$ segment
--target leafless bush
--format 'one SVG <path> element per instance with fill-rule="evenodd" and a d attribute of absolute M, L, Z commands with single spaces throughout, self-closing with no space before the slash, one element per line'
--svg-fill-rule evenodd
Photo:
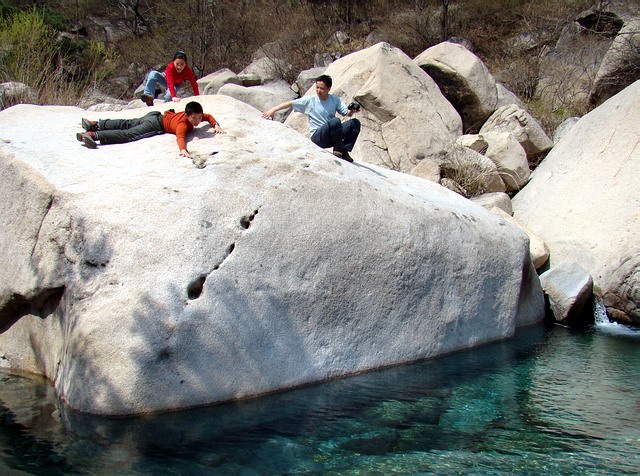
<path fill-rule="evenodd" d="M 450 144 L 447 148 L 446 158 L 441 166 L 441 176 L 458 184 L 464 192 L 463 195 L 467 198 L 485 193 L 488 188 L 495 173 L 495 169 L 491 168 L 477 158 L 464 153 L 464 149 L 460 146 L 456 144 Z"/>

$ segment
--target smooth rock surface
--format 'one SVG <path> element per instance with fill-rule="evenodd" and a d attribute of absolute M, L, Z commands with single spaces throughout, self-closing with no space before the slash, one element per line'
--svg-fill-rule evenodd
<path fill-rule="evenodd" d="M 199 88 L 202 94 L 217 94 L 220 88 L 227 84 L 232 84 L 241 85 L 242 82 L 238 76 L 232 71 L 230 69 L 224 68 L 197 80 Z"/>
<path fill-rule="evenodd" d="M 450 144 L 462 133 L 461 119 L 453 107 L 445 98 L 434 81 L 426 74 L 403 52 L 385 43 L 380 43 L 371 47 L 346 56 L 332 63 L 325 72 L 334 79 L 331 93 L 338 95 L 347 105 L 353 98 L 362 104 L 362 110 L 356 116 L 362 123 L 361 132 L 352 154 L 355 159 L 403 172 L 409 172 L 424 158 L 442 161 Z M 303 134 L 308 135 L 307 117 L 293 111 L 285 123 Z M 306 94 L 315 94 L 314 86 Z"/>
<path fill-rule="evenodd" d="M 549 248 L 551 268 L 567 261 L 577 263 L 593 277 L 595 292 L 604 300 L 609 316 L 619 321 L 640 324 L 640 129 L 640 80 L 636 82 L 579 120 L 551 151 L 537 168 L 530 181 L 513 199 L 514 216 L 542 238 Z"/>
<path fill-rule="evenodd" d="M 541 320 L 544 303 L 539 281 L 530 263 L 525 235 L 487 211 L 433 183 L 366 164 L 342 162 L 282 124 L 262 119 L 259 111 L 231 98 L 218 95 L 195 98 L 226 127 L 227 135 L 215 135 L 206 123 L 190 134 L 188 146 L 195 159 L 179 157 L 174 135 L 166 134 L 131 143 L 87 149 L 75 140 L 82 118 L 133 117 L 141 111 L 124 111 L 114 114 L 88 112 L 72 107 L 15 106 L 0 113 L 0 260 L 0 313 L 3 329 L 0 335 L 0 367 L 39 373 L 50 378 L 62 400 L 78 411 L 109 415 L 125 415 L 170 410 L 254 396 L 394 364 L 439 355 L 511 336 L 516 327 Z M 30 126 L 36 121 L 49 124 L 35 141 Z M 184 102 L 163 107 L 183 108 Z"/>
<path fill-rule="evenodd" d="M 529 237 L 529 250 L 531 259 L 535 268 L 539 269 L 546 264 L 549 258 L 549 249 L 541 238 L 512 216 L 512 214 L 498 206 L 494 206 L 490 211 L 504 219 L 506 221 L 513 224 L 522 230 Z"/>
<path fill-rule="evenodd" d="M 429 48 L 416 57 L 414 61 L 436 82 L 446 98 L 451 102 L 462 118 L 465 133 L 477 132 L 484 122 L 495 110 L 498 104 L 498 92 L 495 80 L 481 60 L 469 50 L 461 45 L 449 42 L 443 42 Z"/>
<path fill-rule="evenodd" d="M 551 311 L 556 321 L 571 324 L 588 324 L 589 322 L 577 322 L 587 315 L 591 316 L 590 321 L 593 322 L 593 314 L 591 310 L 593 295 L 593 281 L 590 275 L 576 263 L 564 262 L 559 265 L 541 274 L 540 278 L 543 289 L 548 300 Z"/>

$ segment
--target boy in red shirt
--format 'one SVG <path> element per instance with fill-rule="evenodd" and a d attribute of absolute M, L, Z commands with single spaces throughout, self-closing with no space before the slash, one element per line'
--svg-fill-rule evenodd
<path fill-rule="evenodd" d="M 166 88 L 166 93 L 164 97 L 164 102 L 174 101 L 178 103 L 181 99 L 175 95 L 179 85 L 182 85 L 185 80 L 189 80 L 195 96 L 199 95 L 199 88 L 195 77 L 190 67 L 188 66 L 186 53 L 179 51 L 174 54 L 173 60 L 167 66 L 164 73 L 155 70 L 150 72 L 147 79 L 144 92 L 140 99 L 149 106 L 153 106 L 155 95 L 156 84 L 159 83 Z"/>
<path fill-rule="evenodd" d="M 167 111 L 163 114 L 158 111 L 151 112 L 140 118 L 130 119 L 102 119 L 98 121 L 92 121 L 82 118 L 82 126 L 86 132 L 76 134 L 76 138 L 88 148 L 97 149 L 97 141 L 101 145 L 130 142 L 160 134 L 169 133 L 175 134 L 181 156 L 191 157 L 186 146 L 186 134 L 203 121 L 207 121 L 218 134 L 224 134 L 224 131 L 212 115 L 204 113 L 201 105 L 197 102 L 192 101 L 187 104 L 184 112 Z"/>

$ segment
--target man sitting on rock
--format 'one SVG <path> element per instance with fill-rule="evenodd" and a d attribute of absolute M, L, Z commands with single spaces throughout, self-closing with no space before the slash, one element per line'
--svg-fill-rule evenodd
<path fill-rule="evenodd" d="M 340 98 L 329 93 L 332 86 L 332 78 L 327 75 L 321 75 L 316 80 L 316 95 L 307 96 L 280 104 L 267 111 L 263 112 L 262 116 L 267 119 L 272 119 L 277 111 L 293 107 L 293 110 L 307 115 L 312 141 L 321 148 L 333 147 L 333 154 L 349 162 L 354 162 L 348 152 L 352 151 L 360 131 L 360 121 L 354 118 L 343 123 L 335 115 L 338 111 L 341 115 L 351 117 L 360 107 L 355 103 L 351 103 L 349 109 Z"/>
<path fill-rule="evenodd" d="M 93 121 L 83 118 L 81 123 L 86 132 L 76 134 L 77 140 L 83 142 L 87 148 L 96 149 L 99 141 L 101 145 L 130 142 L 168 132 L 176 135 L 177 141 L 181 156 L 191 157 L 186 147 L 186 134 L 203 121 L 207 121 L 214 129 L 216 133 L 223 134 L 224 132 L 214 117 L 203 112 L 202 105 L 193 101 L 187 104 L 184 112 L 167 111 L 163 114 L 158 111 L 153 111 L 140 118 L 128 119 L 102 119 L 98 121 Z"/>

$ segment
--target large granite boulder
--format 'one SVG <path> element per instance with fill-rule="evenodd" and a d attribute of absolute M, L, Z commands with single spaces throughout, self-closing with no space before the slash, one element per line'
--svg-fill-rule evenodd
<path fill-rule="evenodd" d="M 361 134 L 351 155 L 356 159 L 400 171 L 409 172 L 422 160 L 428 158 L 441 162 L 449 145 L 462 133 L 461 119 L 449 102 L 445 99 L 435 82 L 427 75 L 403 52 L 385 43 L 379 44 L 346 56 L 332 63 L 324 72 L 333 78 L 332 93 L 338 95 L 347 103 L 354 98 L 362 104 L 362 111 L 356 115 L 362 124 Z M 294 112 L 287 119 L 286 124 L 303 133 L 308 134 L 307 117 Z M 312 86 L 306 95 L 316 93 Z"/>
<path fill-rule="evenodd" d="M 511 336 L 517 327 L 541 320 L 545 309 L 542 291 L 528 255 L 526 235 L 475 204 L 429 181 L 369 165 L 341 161 L 282 124 L 262 119 L 259 111 L 230 97 L 218 95 L 195 98 L 223 124 L 228 134 L 216 136 L 207 124 L 193 130 L 188 145 L 194 161 L 179 156 L 174 135 L 166 134 L 131 143 L 85 148 L 74 138 L 83 116 L 96 119 L 110 116 L 69 107 L 15 106 L 0 113 L 0 320 L 0 367 L 44 374 L 52 381 L 62 401 L 82 412 L 111 415 L 155 412 L 255 396 L 380 367 L 436 356 Z M 34 141 L 32 123 L 49 123 Z M 114 117 L 135 117 L 139 111 L 122 111 Z M 163 106 L 179 109 L 184 102 Z"/>
<path fill-rule="evenodd" d="M 433 78 L 447 99 L 451 102 L 462 118 L 465 133 L 477 132 L 484 122 L 496 109 L 498 102 L 498 92 L 495 79 L 481 60 L 474 54 L 463 46 L 449 42 L 443 42 L 429 48 L 416 57 L 414 61 L 428 74 Z"/>
<path fill-rule="evenodd" d="M 579 120 L 576 124 L 555 146 L 534 172 L 530 181 L 513 200 L 514 216 L 544 240 L 550 251 L 550 266 L 554 267 L 563 262 L 576 262 L 593 278 L 595 292 L 603 298 L 610 317 L 620 321 L 640 324 L 640 217 L 638 210 L 640 175 L 640 154 L 638 125 L 640 121 L 640 82 L 639 80 Z"/>

